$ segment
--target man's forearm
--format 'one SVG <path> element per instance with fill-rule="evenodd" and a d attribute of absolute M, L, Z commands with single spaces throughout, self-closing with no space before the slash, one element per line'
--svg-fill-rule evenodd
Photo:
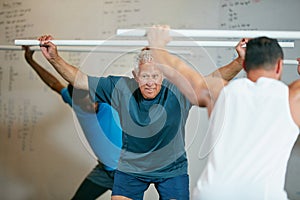
<path fill-rule="evenodd" d="M 48 60 L 51 64 L 62 77 L 68 82 L 75 87 L 75 88 L 88 90 L 88 84 L 87 75 L 82 72 L 77 68 L 72 65 L 71 65 L 66 62 L 59 56 L 58 56 L 54 59 L 53 59 Z"/>
<path fill-rule="evenodd" d="M 229 81 L 237 75 L 243 68 L 243 59 L 239 58 L 237 58 L 228 64 L 218 69 L 209 75 L 210 76 L 215 77 L 219 77 L 227 81 Z"/>
<path fill-rule="evenodd" d="M 35 71 L 38 75 L 43 81 L 46 85 L 47 85 L 52 89 L 58 93 L 60 93 L 61 89 L 65 88 L 64 87 L 64 85 L 54 76 L 49 72 L 39 65 L 36 61 L 31 58 L 27 58 L 26 56 L 26 60 L 28 63 Z"/>
<path fill-rule="evenodd" d="M 202 92 L 207 90 L 206 81 L 204 77 L 199 73 L 195 70 L 189 66 L 183 61 L 176 56 L 170 54 L 167 50 L 161 49 L 152 49 L 153 54 L 155 62 L 156 62 L 166 78 L 177 86 L 184 95 L 189 99 L 192 104 L 200 106 L 207 106 L 207 97 L 206 99 L 207 92 Z"/>

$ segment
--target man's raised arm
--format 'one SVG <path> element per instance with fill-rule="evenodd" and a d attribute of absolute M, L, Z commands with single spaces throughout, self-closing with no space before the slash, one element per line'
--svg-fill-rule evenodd
<path fill-rule="evenodd" d="M 296 80 L 289 85 L 289 92 L 290 108 L 293 118 L 298 126 L 300 127 L 300 79 L 299 79 L 297 80 Z M 297 58 L 298 64 L 297 71 L 300 76 L 300 58 Z"/>
<path fill-rule="evenodd" d="M 166 44 L 171 40 L 169 33 L 169 26 L 152 26 L 148 31 L 147 36 L 150 48 L 152 49 L 152 53 L 156 62 L 160 64 L 160 68 L 166 77 L 168 79 L 176 85 L 186 97 L 190 100 L 192 104 L 197 105 L 203 107 L 208 107 L 209 114 L 222 88 L 235 76 L 243 69 L 243 64 L 245 56 L 246 51 L 244 46 L 248 41 L 248 39 L 243 39 L 237 44 L 236 49 L 238 54 L 238 58 L 237 58 L 227 65 L 218 69 L 205 77 L 192 68 L 186 63 L 177 57 L 169 53 L 165 49 Z"/>
<path fill-rule="evenodd" d="M 177 86 L 182 93 L 189 99 L 192 104 L 204 107 L 208 106 L 210 100 L 208 88 L 207 88 L 204 77 L 199 73 L 190 67 L 183 61 L 176 56 L 169 53 L 165 48 L 166 44 L 171 40 L 169 33 L 169 26 L 154 26 L 149 29 L 147 33 L 147 37 L 152 54 L 155 62 L 163 73 L 166 78 Z"/>
<path fill-rule="evenodd" d="M 238 53 L 238 57 L 228 64 L 220 68 L 208 75 L 209 76 L 218 77 L 222 77 L 224 80 L 229 81 L 237 75 L 243 68 L 245 57 L 246 51 L 246 47 L 244 46 L 248 43 L 249 39 L 244 38 L 239 41 L 235 48 L 237 53 Z"/>
<path fill-rule="evenodd" d="M 53 75 L 37 63 L 33 58 L 34 51 L 30 50 L 30 47 L 28 46 L 23 46 L 23 48 L 25 51 L 24 55 L 27 62 L 34 70 L 37 74 L 43 81 L 46 85 L 47 85 L 53 90 L 60 94 L 61 91 L 65 86 Z"/>
<path fill-rule="evenodd" d="M 82 72 L 77 68 L 69 64 L 61 58 L 58 54 L 56 45 L 51 42 L 50 40 L 54 39 L 48 35 L 44 35 L 46 36 L 42 36 L 38 39 L 41 43 L 40 44 L 42 53 L 49 62 L 63 78 L 76 88 L 81 89 L 88 90 L 88 80 L 87 75 Z"/>

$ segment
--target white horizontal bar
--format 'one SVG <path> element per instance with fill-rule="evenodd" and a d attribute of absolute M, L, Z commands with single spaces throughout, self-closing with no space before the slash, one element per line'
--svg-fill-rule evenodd
<path fill-rule="evenodd" d="M 80 47 L 82 48 L 74 47 L 58 47 L 59 52 L 60 51 L 73 52 L 88 52 L 92 53 L 93 52 L 112 53 L 135 53 L 140 51 L 140 49 L 131 50 L 125 49 L 124 50 L 120 49 L 102 49 L 87 47 L 88 48 Z M 0 45 L 0 50 L 22 50 L 24 49 L 20 46 L 2 45 Z M 283 63 L 286 65 L 298 65 L 298 61 L 296 60 L 283 60 Z M 193 54 L 189 51 L 184 51 L 180 50 L 182 51 L 171 51 L 171 53 L 176 54 L 185 54 L 189 55 Z M 31 46 L 30 49 L 34 51 L 40 51 L 40 47 L 35 46 Z"/>
<path fill-rule="evenodd" d="M 59 46 L 128 46 L 141 45 L 140 42 L 136 41 L 127 42 L 126 40 L 121 40 L 117 41 L 113 40 L 51 40 L 52 43 Z M 38 46 L 40 45 L 40 41 L 36 40 L 15 40 L 15 45 L 18 46 L 25 45 L 34 46 Z"/>
<path fill-rule="evenodd" d="M 0 45 L 0 50 L 22 50 L 22 47 L 13 46 L 7 45 Z"/>
<path fill-rule="evenodd" d="M 80 52 L 99 53 L 97 52 L 106 53 L 135 53 L 140 52 L 140 49 L 106 49 L 94 47 L 79 47 L 73 46 L 67 47 L 63 46 L 59 46 L 57 47 L 59 51 L 70 52 Z M 22 50 L 24 49 L 20 46 L 1 45 L 0 46 L 0 50 Z M 175 54 L 186 55 L 190 55 L 192 54 L 191 51 L 187 50 L 177 50 L 175 51 L 170 51 L 170 53 Z M 40 47 L 38 46 L 31 46 L 30 49 L 34 51 L 40 51 Z"/>
<path fill-rule="evenodd" d="M 251 38 L 255 37 L 264 36 L 280 39 L 300 39 L 300 31 L 280 31 L 248 30 L 207 30 L 185 29 L 171 29 L 170 32 L 170 36 L 175 37 L 198 37 L 219 38 Z M 144 29 L 117 29 L 117 33 L 115 33 L 119 36 L 131 36 L 142 37 L 146 35 L 146 30 Z"/>
<path fill-rule="evenodd" d="M 55 45 L 68 46 L 147 46 L 149 42 L 142 40 L 52 40 L 51 42 L 55 44 Z M 173 47 L 200 47 L 198 46 L 207 47 L 234 47 L 237 45 L 238 41 L 172 41 L 166 46 Z M 40 45 L 40 41 L 36 40 L 15 40 L 15 45 L 18 46 L 26 45 L 33 46 L 38 46 Z M 283 47 L 289 47 L 293 48 L 294 46 L 294 42 L 279 42 L 282 48 Z"/>
<path fill-rule="evenodd" d="M 101 49 L 94 47 L 79 47 L 73 46 L 67 47 L 63 46 L 59 46 L 57 47 L 59 51 L 76 52 L 94 52 L 92 51 L 99 52 L 110 52 L 114 53 L 123 52 L 127 52 L 130 50 L 126 49 L 122 50 L 122 49 Z M 0 50 L 22 50 L 24 49 L 20 46 L 1 45 L 0 45 Z M 30 46 L 30 49 L 34 51 L 40 51 L 40 47 L 38 46 Z M 136 51 L 138 51 L 137 49 Z"/>
<path fill-rule="evenodd" d="M 296 60 L 283 60 L 283 64 L 288 65 L 298 65 L 298 61 Z"/>
<path fill-rule="evenodd" d="M 189 43 L 191 47 L 195 46 L 210 47 L 235 47 L 238 43 L 240 41 L 175 41 L 171 42 L 170 46 L 189 46 Z M 278 42 L 281 47 L 284 48 L 293 48 L 295 47 L 294 42 Z"/>

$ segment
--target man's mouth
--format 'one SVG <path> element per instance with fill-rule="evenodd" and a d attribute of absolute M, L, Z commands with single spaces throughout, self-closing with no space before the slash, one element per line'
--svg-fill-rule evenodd
<path fill-rule="evenodd" d="M 146 88 L 144 89 L 148 92 L 153 92 L 154 90 L 154 88 Z"/>

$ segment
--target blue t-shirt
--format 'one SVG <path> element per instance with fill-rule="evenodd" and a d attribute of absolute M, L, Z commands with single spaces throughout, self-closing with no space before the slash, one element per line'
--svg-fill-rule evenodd
<path fill-rule="evenodd" d="M 72 103 L 72 99 L 66 87 L 61 90 L 61 95 L 64 101 L 70 105 L 73 109 L 76 115 L 81 127 L 84 134 L 90 146 L 100 162 L 104 164 L 104 168 L 107 170 L 113 170 L 117 168 L 118 163 L 120 155 L 122 143 L 122 133 L 120 124 L 120 120 L 118 114 L 110 105 L 103 103 L 99 104 L 98 113 L 89 113 L 84 111 L 77 105 Z"/>
<path fill-rule="evenodd" d="M 92 97 L 95 101 L 109 104 L 116 109 L 120 117 L 123 134 L 123 142 L 122 151 L 119 163 L 118 170 L 141 177 L 150 178 L 169 178 L 187 173 L 187 161 L 185 147 L 185 126 L 189 111 L 192 105 L 186 97 L 180 92 L 176 86 L 165 80 L 163 81 L 161 90 L 155 98 L 150 100 L 144 99 L 135 80 L 127 77 L 110 76 L 105 78 L 92 77 L 88 77 L 90 93 Z"/>

